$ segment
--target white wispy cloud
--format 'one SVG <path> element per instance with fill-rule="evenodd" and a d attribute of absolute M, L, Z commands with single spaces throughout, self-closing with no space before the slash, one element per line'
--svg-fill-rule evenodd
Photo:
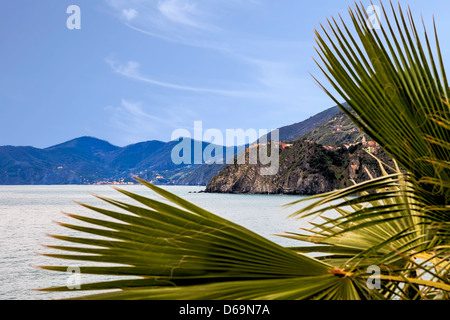
<path fill-rule="evenodd" d="M 126 99 L 122 99 L 119 106 L 109 106 L 104 109 L 109 115 L 109 121 L 111 126 L 120 131 L 120 143 L 123 144 L 133 143 L 137 141 L 143 141 L 157 137 L 161 127 L 166 128 L 170 127 L 177 128 L 177 124 L 180 119 L 171 117 L 171 112 L 167 112 L 159 110 L 160 114 L 157 115 L 145 110 L 144 102 L 138 101 L 133 101 Z M 161 140 L 167 140 L 167 137 L 160 137 Z"/>
<path fill-rule="evenodd" d="M 216 30 L 216 26 L 212 22 L 214 17 L 210 15 L 208 11 L 202 9 L 210 6 L 211 0 L 118 0 L 105 0 L 109 7 L 113 8 L 116 12 L 117 16 L 126 22 L 133 21 L 133 26 L 138 27 L 142 27 L 147 30 L 156 30 L 159 32 L 186 32 L 186 28 L 198 31 L 209 31 Z"/>
<path fill-rule="evenodd" d="M 121 20 L 125 25 L 135 31 L 165 42 L 201 49 L 216 51 L 225 64 L 231 66 L 235 72 L 233 77 L 226 76 L 225 81 L 205 78 L 205 86 L 191 86 L 189 77 L 184 73 L 170 75 L 172 79 L 178 75 L 179 82 L 167 81 L 160 76 L 155 76 L 142 72 L 139 63 L 132 61 L 125 62 L 109 61 L 109 64 L 114 72 L 128 78 L 155 86 L 196 93 L 207 93 L 241 99 L 235 105 L 246 105 L 245 99 L 251 99 L 259 104 L 261 108 L 270 108 L 273 113 L 296 109 L 312 100 L 319 101 L 314 96 L 321 92 L 309 75 L 308 61 L 297 59 L 307 50 L 311 50 L 314 54 L 311 44 L 294 39 L 284 39 L 268 37 L 249 28 L 247 33 L 233 27 L 232 17 L 242 17 L 245 12 L 256 14 L 257 10 L 265 10 L 263 1 L 255 0 L 161 0 L 157 1 L 141 0 L 129 0 L 116 7 L 117 11 L 131 6 L 139 11 L 139 15 L 131 21 Z M 217 88 L 208 87 L 210 83 L 219 82 L 225 83 Z M 205 69 L 205 75 L 211 77 L 212 73 Z M 125 0 L 109 0 L 121 2 Z M 327 99 L 324 104 L 330 103 Z M 217 70 L 223 70 L 222 66 Z M 264 113 L 258 116 L 264 117 Z"/>
<path fill-rule="evenodd" d="M 201 13 L 198 8 L 196 3 L 190 1 L 184 0 L 162 0 L 158 2 L 157 7 L 162 16 L 171 21 L 171 22 L 196 28 L 204 28 L 204 25 L 200 21 Z"/>
<path fill-rule="evenodd" d="M 139 17 L 129 21 L 125 21 L 125 25 L 131 29 L 154 38 L 168 42 L 193 47 L 218 51 L 226 57 L 233 59 L 241 63 L 256 59 L 278 61 L 285 61 L 290 52 L 298 53 L 306 46 L 310 47 L 310 45 L 296 41 L 289 41 L 278 39 L 271 39 L 235 31 L 220 24 L 227 21 L 229 27 L 229 20 L 216 12 L 226 12 L 231 15 L 252 10 L 263 5 L 259 0 L 230 0 L 226 1 L 212 0 L 160 0 L 156 1 L 146 0 L 108 0 L 111 6 L 121 12 L 125 6 L 129 7 L 131 2 L 139 11 Z M 249 66 L 257 66 L 251 62 Z"/>
<path fill-rule="evenodd" d="M 151 28 L 139 27 L 130 23 L 125 23 L 126 26 L 133 30 L 151 37 L 159 39 L 170 43 L 174 43 L 186 46 L 200 48 L 217 51 L 228 54 L 232 54 L 232 49 L 229 44 L 221 41 L 218 41 L 217 38 L 210 37 L 204 38 L 195 38 L 187 36 L 183 34 L 160 32 Z"/>
<path fill-rule="evenodd" d="M 132 21 L 134 19 L 138 16 L 138 11 L 132 8 L 128 9 L 123 9 L 122 12 L 123 17 L 128 21 Z"/>
<path fill-rule="evenodd" d="M 251 97 L 261 94 L 257 92 L 234 90 L 230 90 L 210 88 L 198 87 L 181 85 L 162 81 L 151 78 L 141 74 L 140 69 L 140 64 L 135 61 L 129 61 L 124 64 L 121 64 L 114 60 L 109 57 L 106 61 L 113 71 L 125 77 L 146 83 L 156 86 L 178 90 L 194 92 L 201 93 L 209 93 L 219 95 L 229 96 L 236 97 Z"/>

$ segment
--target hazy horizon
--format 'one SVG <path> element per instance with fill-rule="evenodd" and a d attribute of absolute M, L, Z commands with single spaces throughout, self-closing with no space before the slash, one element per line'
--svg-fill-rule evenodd
<path fill-rule="evenodd" d="M 101 137 L 89 135 L 80 135 L 82 136 L 77 136 L 69 138 L 66 140 L 57 142 L 53 144 L 40 147 L 32 145 L 27 144 L 17 145 L 8 144 L 2 145 L 0 143 L 0 147 L 12 146 L 15 147 L 32 147 L 40 149 L 44 149 L 52 147 L 74 140 L 82 138 L 92 138 L 104 141 L 109 143 L 114 146 L 120 147 L 120 148 L 139 143 L 153 141 L 157 141 L 161 142 L 166 143 L 177 140 L 178 139 L 170 139 L 166 140 L 158 139 L 152 139 L 150 136 L 149 139 L 127 143 L 122 145 L 116 144 L 112 142 L 107 139 Z M 282 127 L 289 126 L 298 123 L 302 122 L 318 114 L 317 113 L 309 115 L 305 118 L 294 122 L 283 125 Z M 324 109 L 318 113 L 329 109 L 335 107 L 335 106 Z M 223 146 L 231 147 L 233 146 L 227 146 L 224 142 Z M 213 128 L 203 128 L 207 130 L 210 129 L 215 129 Z M 245 129 L 243 128 L 233 128 L 236 129 Z M 185 128 L 189 130 L 193 128 Z M 275 129 L 280 129 L 278 128 L 272 128 Z M 209 143 L 211 142 L 205 141 Z M 194 140 L 192 136 L 193 141 Z M 200 141 L 200 139 L 197 140 Z"/>

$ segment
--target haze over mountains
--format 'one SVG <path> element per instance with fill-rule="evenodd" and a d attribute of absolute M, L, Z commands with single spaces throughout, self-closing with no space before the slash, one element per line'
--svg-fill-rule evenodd
<path fill-rule="evenodd" d="M 177 165 L 173 163 L 171 156 L 172 150 L 180 141 L 148 141 L 134 144 L 124 147 L 115 146 L 106 141 L 91 137 L 81 137 L 57 145 L 42 149 L 28 147 L 0 146 L 0 185 L 71 184 L 134 183 L 133 176 L 137 176 L 157 184 L 205 185 L 227 165 L 224 164 L 183 164 Z M 293 141 L 324 124 L 338 114 L 340 108 L 336 106 L 298 123 L 286 126 L 279 129 L 281 141 Z M 204 150 L 210 143 L 191 140 L 192 149 L 197 148 Z M 226 147 L 222 147 L 224 155 L 231 153 Z M 233 154 L 245 147 L 241 145 L 240 149 L 234 147 Z M 194 163 L 193 154 L 191 163 Z"/>
<path fill-rule="evenodd" d="M 195 169 L 201 165 L 175 165 L 171 158 L 172 149 L 180 142 L 176 141 L 167 142 L 155 141 L 150 141 L 134 144 L 124 147 L 115 146 L 106 141 L 91 137 L 80 137 L 48 148 L 42 149 L 30 147 L 20 147 L 6 146 L 0 147 L 0 184 L 16 185 L 25 184 L 90 184 L 113 183 L 133 183 L 133 176 L 139 176 L 145 179 L 163 184 L 171 184 L 185 174 Z M 190 140 L 192 150 L 197 147 L 203 150 L 210 144 Z M 222 152 L 226 154 L 226 147 Z"/>

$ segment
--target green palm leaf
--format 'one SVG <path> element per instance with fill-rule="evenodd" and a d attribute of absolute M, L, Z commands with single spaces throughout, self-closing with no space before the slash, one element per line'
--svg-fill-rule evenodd
<path fill-rule="evenodd" d="M 173 203 L 169 204 L 123 190 L 117 189 L 142 206 L 133 205 L 105 198 L 101 199 L 121 209 L 122 213 L 86 205 L 83 206 L 114 219 L 97 219 L 76 215 L 68 216 L 93 226 L 83 226 L 65 223 L 60 225 L 66 228 L 90 235 L 99 236 L 103 239 L 84 237 L 52 236 L 57 239 L 75 244 L 75 246 L 49 246 L 50 249 L 61 250 L 69 253 L 49 253 L 44 255 L 55 258 L 100 263 L 113 263 L 115 266 L 80 266 L 81 274 L 97 274 L 113 276 L 134 276 L 136 279 L 129 279 L 83 284 L 80 290 L 118 290 L 111 293 L 104 293 L 87 297 L 98 299 L 250 299 L 286 298 L 293 299 L 313 298 L 319 293 L 339 286 L 343 279 L 332 274 L 333 267 L 321 261 L 280 246 L 244 228 L 200 208 L 160 188 L 139 179 L 138 181 Z M 69 266 L 42 266 L 43 269 L 66 272 Z M 70 291 L 66 286 L 41 289 L 47 291 Z"/>
<path fill-rule="evenodd" d="M 309 235 L 301 234 L 285 235 L 291 238 L 320 244 L 320 252 L 324 254 L 322 260 L 339 267 L 345 267 L 349 270 L 357 270 L 372 264 L 384 266 L 388 272 L 396 272 L 407 286 L 414 287 L 415 280 L 407 279 L 412 273 L 416 277 L 429 276 L 437 284 L 434 288 L 449 285 L 448 243 L 450 215 L 448 201 L 450 197 L 448 161 L 450 157 L 449 88 L 436 34 L 436 47 L 432 48 L 426 29 L 421 39 L 410 11 L 405 15 L 400 6 L 397 13 L 391 2 L 393 24 L 382 3 L 383 23 L 380 30 L 369 28 L 366 22 L 368 17 L 362 4 L 350 11 L 355 33 L 351 32 L 342 19 L 340 26 L 335 19 L 328 22 L 329 32 L 322 26 L 323 36 L 316 32 L 319 56 L 322 63 L 318 65 L 339 95 L 349 105 L 349 109 L 340 104 L 342 110 L 365 132 L 383 147 L 407 172 L 397 169 L 396 174 L 385 174 L 381 177 L 349 188 L 310 198 L 313 202 L 293 214 L 302 218 L 320 215 L 325 222 L 314 224 Z M 396 284 L 387 284 L 387 298 L 396 295 L 406 298 L 411 298 L 406 289 Z M 427 298 L 428 289 L 415 291 L 414 297 Z M 338 100 L 322 85 L 320 86 L 339 104 Z M 310 252 L 310 249 L 296 248 L 297 252 Z"/>

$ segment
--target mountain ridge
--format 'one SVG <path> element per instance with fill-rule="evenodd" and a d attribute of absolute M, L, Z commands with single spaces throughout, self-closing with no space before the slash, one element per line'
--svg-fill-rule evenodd
<path fill-rule="evenodd" d="M 0 185 L 47 184 L 84 184 L 117 183 L 134 183 L 133 176 L 138 176 L 156 184 L 205 185 L 227 165 L 224 164 L 189 164 L 175 165 L 171 158 L 172 149 L 179 141 L 173 141 L 165 142 L 157 140 L 151 140 L 140 142 L 122 147 L 116 146 L 105 140 L 90 136 L 83 136 L 44 148 L 37 148 L 29 146 L 0 146 Z M 337 106 L 325 110 L 320 113 L 300 122 L 280 128 L 280 137 L 288 140 L 298 138 L 305 132 L 326 122 L 340 110 Z M 192 151 L 201 144 L 202 152 L 209 143 L 196 141 L 191 139 Z M 222 146 L 217 147 L 223 149 L 223 155 L 229 154 L 229 148 Z M 233 148 L 233 154 L 245 147 L 241 146 Z M 191 163 L 195 160 L 191 154 Z"/>
<path fill-rule="evenodd" d="M 289 125 L 284 126 L 279 128 L 279 141 L 291 142 L 306 134 L 317 127 L 328 121 L 340 111 L 340 109 L 338 106 L 334 106 L 323 111 L 302 121 Z M 267 136 L 267 140 L 270 140 L 272 132 L 271 132 L 265 136 Z M 260 138 L 258 141 L 262 139 Z"/>
<path fill-rule="evenodd" d="M 392 159 L 374 142 L 366 135 L 347 117 L 343 111 L 339 109 L 327 122 L 323 123 L 280 149 L 279 171 L 274 176 L 264 176 L 260 174 L 262 166 L 258 164 L 237 164 L 236 158 L 233 165 L 229 165 L 221 170 L 218 175 L 214 176 L 206 187 L 205 192 L 210 193 L 290 194 L 310 195 L 323 193 L 350 186 L 354 182 L 358 183 L 368 180 L 370 176 L 377 177 L 382 174 L 377 160 L 370 154 L 374 154 L 384 162 L 392 165 Z M 245 158 L 249 156 L 247 151 Z"/>
<path fill-rule="evenodd" d="M 163 142 L 156 140 L 147 141 L 122 147 L 115 146 L 104 140 L 92 137 L 80 137 L 56 145 L 41 149 L 27 146 L 0 146 L 0 184 L 7 185 L 38 184 L 71 184 L 120 183 L 134 183 L 133 176 L 138 175 L 157 183 L 159 179 L 161 184 L 170 183 L 167 178 L 163 176 L 164 172 L 169 177 L 183 171 L 190 171 L 199 166 L 186 164 L 174 165 L 171 159 L 171 151 L 178 141 Z M 203 151 L 209 143 L 195 141 L 190 139 L 193 150 L 196 144 L 201 146 Z"/>

